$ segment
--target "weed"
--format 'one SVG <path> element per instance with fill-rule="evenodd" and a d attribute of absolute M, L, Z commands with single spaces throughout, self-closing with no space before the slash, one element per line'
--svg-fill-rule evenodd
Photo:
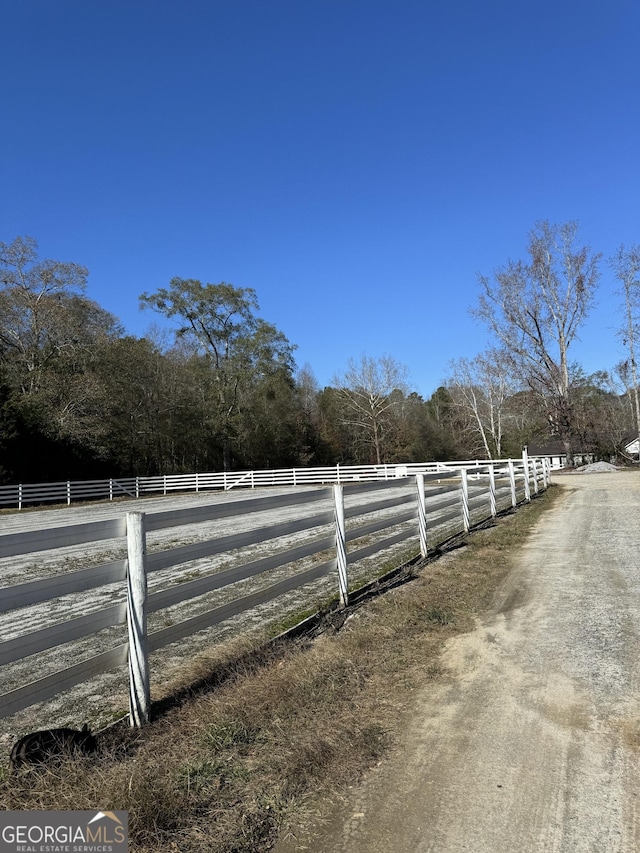
<path fill-rule="evenodd" d="M 306 619 L 327 608 L 333 599 L 323 601 L 319 601 L 314 605 L 310 607 L 292 611 L 290 613 L 274 622 L 270 623 L 267 632 L 268 637 L 272 638 L 285 633 L 302 622 Z"/>
<path fill-rule="evenodd" d="M 451 611 L 438 606 L 428 608 L 424 613 L 425 618 L 429 622 L 440 625 L 447 625 L 456 623 L 454 615 Z"/>
<path fill-rule="evenodd" d="M 178 782 L 183 789 L 195 794 L 203 793 L 207 791 L 216 791 L 226 787 L 233 783 L 244 782 L 248 779 L 249 773 L 247 769 L 240 766 L 238 762 L 234 762 L 219 760 L 206 760 L 197 763 L 185 765 L 178 773 Z"/>
<path fill-rule="evenodd" d="M 213 751 L 219 751 L 223 749 L 227 749 L 233 746 L 251 744 L 255 739 L 257 734 L 257 730 L 241 720 L 230 720 L 227 722 L 212 725 L 205 731 L 205 738 L 207 745 L 211 747 Z"/>

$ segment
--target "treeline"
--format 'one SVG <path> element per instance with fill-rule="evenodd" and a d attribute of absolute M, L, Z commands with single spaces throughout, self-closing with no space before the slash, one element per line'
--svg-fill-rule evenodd
<path fill-rule="evenodd" d="M 179 279 L 172 280 L 168 288 L 140 296 L 143 304 L 174 322 L 170 341 L 154 335 L 139 338 L 126 335 L 118 319 L 86 296 L 87 270 L 78 264 L 39 259 L 35 240 L 19 237 L 10 243 L 0 243 L 0 404 L 1 408 L 0 477 L 3 482 L 31 482 L 127 475 L 369 462 L 448 457 L 456 453 L 440 401 L 424 402 L 418 395 L 393 388 L 378 390 L 385 398 L 395 392 L 391 405 L 355 416 L 339 388 L 318 388 L 310 368 L 296 370 L 294 347 L 277 328 L 259 317 L 256 295 L 251 289 Z"/>
<path fill-rule="evenodd" d="M 169 321 L 173 333 L 154 333 L 140 338 L 126 335 L 119 320 L 85 295 L 88 271 L 78 264 L 39 259 L 35 240 L 21 237 L 0 245 L 0 481 L 25 482 L 240 469 L 400 462 L 519 455 L 523 445 L 555 432 L 548 406 L 534 388 L 520 385 L 497 369 L 495 361 L 456 362 L 446 383 L 426 401 L 409 387 L 406 368 L 389 356 L 352 360 L 329 387 L 319 388 L 310 366 L 296 367 L 294 345 L 273 325 L 260 317 L 257 297 L 253 289 L 174 278 L 166 288 L 140 295 L 141 304 Z M 587 378 L 572 368 L 572 432 L 587 447 L 601 456 L 617 452 L 624 434 L 633 427 L 632 409 L 606 373 Z"/>
<path fill-rule="evenodd" d="M 570 359 L 570 349 L 593 306 L 601 274 L 602 255 L 579 243 L 579 223 L 572 221 L 558 225 L 541 220 L 529 233 L 526 260 L 509 261 L 490 276 L 480 276 L 480 297 L 472 314 L 486 325 L 492 345 L 473 360 L 459 359 L 452 362 L 448 384 L 457 403 L 467 414 L 469 427 L 486 456 L 500 456 L 514 418 L 527 426 L 522 434 L 554 441 L 571 465 L 586 454 L 598 457 L 624 456 L 626 440 L 639 435 L 640 423 L 636 349 L 640 317 L 640 246 L 620 247 L 608 263 L 617 282 L 624 322 L 618 334 L 629 356 L 610 372 L 604 371 L 586 377 L 580 366 Z M 519 401 L 523 402 L 522 417 L 518 416 Z"/>

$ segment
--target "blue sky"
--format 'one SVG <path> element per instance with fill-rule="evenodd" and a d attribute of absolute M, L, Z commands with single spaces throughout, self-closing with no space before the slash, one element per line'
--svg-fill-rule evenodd
<path fill-rule="evenodd" d="M 130 334 L 142 335 L 160 317 L 138 308 L 138 294 L 165 286 L 175 276 L 255 288 L 263 317 L 282 329 L 323 386 L 354 357 L 389 354 L 408 366 L 413 388 L 428 397 L 445 377 L 450 359 L 476 356 L 487 344 L 486 332 L 468 315 L 478 296 L 477 273 L 489 274 L 509 259 L 525 258 L 528 232 L 538 220 L 580 221 L 583 241 L 607 257 L 621 244 L 640 243 L 640 50 L 640 6 L 627 0 L 557 0 L 430 3 L 411 0 L 152 0 L 7 0 L 2 4 L 3 42 L 1 57 L 3 131 L 0 135 L 0 241 L 26 234 L 37 238 L 41 256 L 83 263 L 90 269 L 88 295 L 119 317 Z M 604 264 L 598 304 L 571 355 L 589 371 L 611 368 L 623 355 L 614 333 L 620 322 L 612 277 Z"/>

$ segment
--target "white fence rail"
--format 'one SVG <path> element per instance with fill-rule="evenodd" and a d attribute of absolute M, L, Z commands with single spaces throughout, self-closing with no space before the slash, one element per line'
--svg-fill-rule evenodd
<path fill-rule="evenodd" d="M 226 491 L 236 488 L 254 488 L 276 486 L 290 486 L 374 481 L 396 479 L 421 473 L 435 473 L 486 466 L 487 461 L 412 463 L 397 465 L 331 466 L 315 468 L 297 468 L 150 476 L 81 481 L 64 481 L 52 483 L 18 484 L 0 486 L 0 506 L 23 508 L 27 506 L 51 503 L 70 505 L 73 501 L 112 500 L 125 497 L 138 498 L 147 495 L 189 491 L 196 492 L 218 490 Z"/>
<path fill-rule="evenodd" d="M 376 482 L 343 484 L 218 503 L 187 509 L 146 513 L 130 512 L 109 520 L 4 535 L 0 535 L 0 559 L 116 539 L 126 546 L 128 557 L 0 589 L 0 613 L 13 613 L 22 608 L 118 583 L 122 589 L 117 602 L 37 630 L 27 631 L 0 642 L 0 668 L 9 674 L 11 665 L 107 628 L 128 625 L 128 640 L 79 662 L 0 694 L 0 717 L 6 717 L 112 669 L 130 664 L 130 723 L 137 726 L 148 720 L 150 700 L 148 654 L 335 572 L 341 604 L 349 601 L 349 568 L 362 559 L 411 539 L 424 557 L 439 542 L 529 498 L 532 482 L 535 493 L 548 485 L 549 467 L 524 457 L 519 461 L 441 465 L 436 472 L 425 466 L 412 477 L 408 471 Z M 288 520 L 146 554 L 146 533 L 275 510 L 290 516 Z M 288 570 L 274 582 L 270 577 L 262 585 L 165 627 L 147 633 L 146 616 L 284 567 Z M 171 576 L 166 587 L 147 593 L 147 576 L 194 561 L 228 553 L 269 542 L 274 553 L 177 582 Z M 283 541 L 295 534 L 305 536 L 301 545 Z"/>

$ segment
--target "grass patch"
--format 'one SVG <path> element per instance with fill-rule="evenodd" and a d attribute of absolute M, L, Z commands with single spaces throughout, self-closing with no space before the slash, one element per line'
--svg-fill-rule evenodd
<path fill-rule="evenodd" d="M 558 497 L 556 488 L 456 543 L 462 547 L 444 549 L 441 556 L 413 570 L 415 578 L 374 599 L 359 601 L 339 632 L 329 631 L 312 641 L 307 636 L 254 649 L 246 638 L 210 649 L 168 691 L 167 701 L 156 704 L 153 724 L 135 733 L 122 726 L 103 736 L 98 754 L 42 770 L 29 770 L 0 779 L 0 798 L 5 809 L 128 809 L 132 852 L 179 851 L 183 853 L 259 853 L 268 849 L 283 823 L 303 823 L 307 799 L 329 797 L 358 778 L 390 749 L 411 708 L 411 689 L 440 676 L 439 656 L 446 639 L 470 628 L 492 600 L 526 534 Z"/>
<path fill-rule="evenodd" d="M 328 608 L 337 600 L 337 596 L 331 596 L 322 601 L 318 600 L 314 606 L 296 609 L 289 612 L 281 618 L 271 622 L 266 631 L 267 636 L 270 640 L 290 630 L 305 620 Z"/>
<path fill-rule="evenodd" d="M 427 609 L 424 615 L 427 621 L 440 625 L 447 625 L 455 623 L 455 615 L 450 611 L 438 606 L 435 606 Z"/>

